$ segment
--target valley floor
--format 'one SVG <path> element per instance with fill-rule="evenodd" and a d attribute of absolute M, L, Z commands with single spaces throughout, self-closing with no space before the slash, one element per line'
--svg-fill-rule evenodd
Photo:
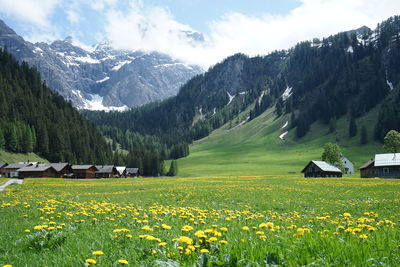
<path fill-rule="evenodd" d="M 336 179 L 306 179 L 298 175 L 285 175 L 251 176 L 225 176 L 178 178 L 152 178 L 84 180 L 50 179 L 26 179 L 22 185 L 10 185 L 0 196 L 0 265 L 9 264 L 16 266 L 80 266 L 94 264 L 101 266 L 118 266 L 127 263 L 132 266 L 192 266 L 197 263 L 201 266 L 233 266 L 242 265 L 263 266 L 267 264 L 289 266 L 309 265 L 338 266 L 395 266 L 400 260 L 399 240 L 400 200 L 400 180 L 346 178 Z"/>

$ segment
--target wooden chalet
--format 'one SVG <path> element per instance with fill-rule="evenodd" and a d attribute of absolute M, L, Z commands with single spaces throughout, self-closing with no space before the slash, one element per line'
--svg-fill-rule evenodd
<path fill-rule="evenodd" d="M 9 164 L 2 162 L 0 162 L 0 177 L 6 176 L 5 175 L 5 171 L 4 168 Z"/>
<path fill-rule="evenodd" d="M 126 167 L 124 166 L 116 166 L 116 167 L 119 177 L 126 177 Z"/>
<path fill-rule="evenodd" d="M 372 178 L 377 177 L 377 175 L 376 171 L 374 167 L 374 160 L 372 159 L 370 160 L 369 160 L 365 163 L 359 168 L 360 172 L 361 178 Z"/>
<path fill-rule="evenodd" d="M 49 164 L 40 164 L 39 163 L 32 165 L 23 167 L 17 170 L 19 178 L 43 178 L 41 177 L 53 178 L 57 176 L 57 171 Z"/>
<path fill-rule="evenodd" d="M 139 169 L 137 168 L 126 168 L 126 177 L 134 178 L 138 177 L 139 171 Z"/>
<path fill-rule="evenodd" d="M 316 161 L 312 160 L 314 161 L 310 161 L 302 171 L 303 174 L 304 172 L 304 177 L 324 177 L 322 178 L 331 177 L 342 177 L 342 171 L 335 166 L 327 162 L 323 161 Z"/>
<path fill-rule="evenodd" d="M 14 178 L 19 177 L 19 175 L 18 170 L 24 167 L 31 166 L 35 163 L 29 162 L 21 162 L 19 163 L 15 163 L 5 166 L 3 169 L 4 176 L 10 178 Z"/>
<path fill-rule="evenodd" d="M 56 178 L 68 177 L 72 177 L 73 175 L 72 165 L 69 163 L 53 163 L 49 164 L 56 170 Z"/>
<path fill-rule="evenodd" d="M 95 177 L 98 178 L 112 178 L 120 176 L 115 166 L 111 165 L 104 165 L 102 166 L 97 166 L 95 167 L 99 170 L 95 172 Z"/>
<path fill-rule="evenodd" d="M 389 153 L 387 154 L 376 154 L 374 160 L 370 160 L 360 167 L 361 177 L 364 178 L 400 178 L 400 153 Z"/>
<path fill-rule="evenodd" d="M 72 165 L 73 175 L 74 178 L 95 178 L 95 175 L 98 170 L 95 165 Z"/>

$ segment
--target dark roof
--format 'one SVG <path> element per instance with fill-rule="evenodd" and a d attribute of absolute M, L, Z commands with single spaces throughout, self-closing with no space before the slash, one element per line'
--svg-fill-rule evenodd
<path fill-rule="evenodd" d="M 305 168 L 301 171 L 304 173 L 305 171 L 311 163 L 313 163 L 320 169 L 325 172 L 335 172 L 342 173 L 342 171 L 335 166 L 327 162 L 323 161 L 317 161 L 313 160 L 308 164 L 307 164 Z"/>
<path fill-rule="evenodd" d="M 68 163 L 51 163 L 50 165 L 58 172 L 59 172 L 67 166 L 70 164 Z"/>
<path fill-rule="evenodd" d="M 20 168 L 32 165 L 32 163 L 15 163 L 8 165 L 4 168 L 7 169 L 20 169 Z"/>
<path fill-rule="evenodd" d="M 97 169 L 95 170 L 99 170 L 95 167 L 97 166 L 91 165 L 72 165 L 72 169 L 75 170 L 86 170 L 92 168 L 90 167 L 94 167 Z"/>
<path fill-rule="evenodd" d="M 126 168 L 126 173 L 138 173 L 138 168 Z"/>
<path fill-rule="evenodd" d="M 7 163 L 1 162 L 0 163 L 0 168 L 7 166 Z"/>
<path fill-rule="evenodd" d="M 36 164 L 32 166 L 29 166 L 23 167 L 17 170 L 19 172 L 42 172 L 47 170 L 51 168 L 52 169 L 55 171 L 55 169 L 49 164 Z"/>
<path fill-rule="evenodd" d="M 358 169 L 360 170 L 365 169 L 369 167 L 370 167 L 371 164 L 374 164 L 374 160 L 369 160 Z"/>
<path fill-rule="evenodd" d="M 101 166 L 97 166 L 95 167 L 99 170 L 95 173 L 113 173 L 118 171 L 116 170 L 114 165 L 103 165 Z"/>

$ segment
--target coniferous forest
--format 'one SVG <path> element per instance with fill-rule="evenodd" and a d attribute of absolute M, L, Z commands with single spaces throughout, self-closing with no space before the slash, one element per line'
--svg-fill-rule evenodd
<path fill-rule="evenodd" d="M 300 43 L 288 51 L 276 51 L 264 57 L 259 56 L 250 58 L 242 54 L 232 56 L 209 69 L 205 74 L 194 77 L 181 88 L 177 96 L 160 102 L 153 103 L 125 112 L 101 112 L 85 111 L 84 115 L 96 124 L 102 133 L 119 143 L 126 149 L 138 149 L 138 144 L 157 152 L 161 157 L 174 159 L 186 156 L 188 152 L 187 146 L 194 140 L 208 136 L 210 132 L 228 122 L 234 126 L 244 120 L 251 120 L 264 112 L 267 108 L 274 107 L 277 116 L 290 114 L 290 127 L 295 128 L 297 137 L 300 138 L 307 134 L 312 123 L 319 121 L 325 124 L 327 128 L 334 128 L 336 121 L 343 116 L 348 115 L 353 123 L 349 130 L 350 137 L 356 135 L 355 119 L 365 114 L 382 102 L 378 120 L 372 126 L 375 130 L 375 139 L 380 141 L 389 129 L 400 129 L 398 122 L 400 117 L 398 105 L 399 94 L 392 89 L 400 82 L 400 16 L 395 16 L 383 22 L 373 31 L 366 27 L 352 31 L 340 33 L 321 40 L 317 39 Z M 250 107 L 248 118 L 238 118 L 239 113 Z"/>
<path fill-rule="evenodd" d="M 21 153 L 34 152 L 52 162 L 62 162 L 98 164 L 110 163 L 113 157 L 111 149 L 100 132 L 75 109 L 59 95 L 49 90 L 36 69 L 24 63 L 20 64 L 6 51 L 0 49 L 0 148 L 8 151 Z"/>

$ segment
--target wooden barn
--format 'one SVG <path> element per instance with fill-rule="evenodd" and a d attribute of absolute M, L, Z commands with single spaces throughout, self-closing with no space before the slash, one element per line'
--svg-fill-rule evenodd
<path fill-rule="evenodd" d="M 342 171 L 335 166 L 329 163 L 322 161 L 318 161 L 312 160 L 314 161 L 310 161 L 302 171 L 303 174 L 304 172 L 304 177 L 342 177 Z"/>
<path fill-rule="evenodd" d="M 19 163 L 15 163 L 8 165 L 7 166 L 3 168 L 4 176 L 10 178 L 19 177 L 19 175 L 18 170 L 24 167 L 31 166 L 35 163 L 29 162 L 21 162 Z"/>
<path fill-rule="evenodd" d="M 0 177 L 6 176 L 5 175 L 5 171 L 4 168 L 9 164 L 2 162 L 0 162 Z"/>
<path fill-rule="evenodd" d="M 98 178 L 112 178 L 120 176 L 115 166 L 111 165 L 103 165 L 101 166 L 97 166 L 95 167 L 99 170 L 97 172 L 96 170 L 95 177 Z"/>
<path fill-rule="evenodd" d="M 18 173 L 20 178 L 41 178 L 43 177 L 52 178 L 56 177 L 57 173 L 57 171 L 49 164 L 40 164 L 38 163 L 31 166 L 29 166 L 23 167 L 17 170 Z"/>
<path fill-rule="evenodd" d="M 138 177 L 139 171 L 139 169 L 137 168 L 126 168 L 126 177 L 134 178 Z"/>
<path fill-rule="evenodd" d="M 99 170 L 93 165 L 72 165 L 73 174 L 74 178 L 95 178 L 95 173 Z"/>
<path fill-rule="evenodd" d="M 374 160 L 372 159 L 370 160 L 369 160 L 359 168 L 360 172 L 361 179 L 362 178 L 372 178 L 377 177 L 377 173 L 374 166 Z"/>
<path fill-rule="evenodd" d="M 389 153 L 387 154 L 376 154 L 374 160 L 369 161 L 360 167 L 361 177 L 364 178 L 400 178 L 400 153 Z"/>
<path fill-rule="evenodd" d="M 72 165 L 68 163 L 52 163 L 50 164 L 56 171 L 56 178 L 68 177 L 73 175 Z"/>

